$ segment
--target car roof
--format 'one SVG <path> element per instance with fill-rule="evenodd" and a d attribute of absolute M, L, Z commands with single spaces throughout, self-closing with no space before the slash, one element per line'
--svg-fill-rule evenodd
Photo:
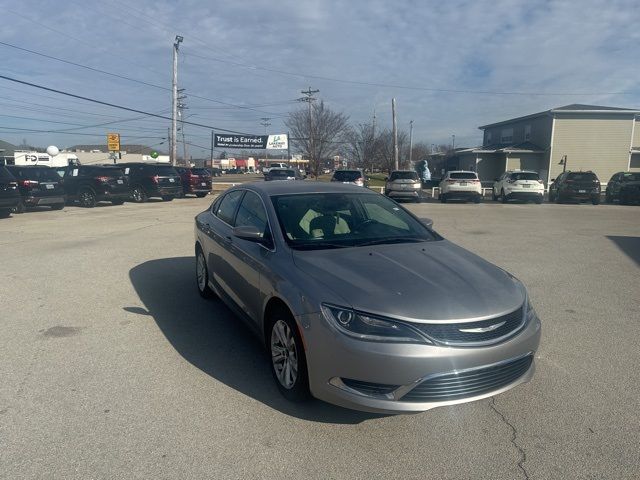
<path fill-rule="evenodd" d="M 473 171 L 457 170 L 452 170 L 454 171 L 449 171 L 447 172 L 448 174 L 453 173 L 471 173 L 476 174 L 478 173 Z"/>
<path fill-rule="evenodd" d="M 416 173 L 418 173 L 413 170 L 406 169 L 402 170 L 392 170 L 391 173 L 401 172 L 405 172 Z"/>
<path fill-rule="evenodd" d="M 508 173 L 535 173 L 537 174 L 539 172 L 528 170 L 509 170 L 505 172 Z"/>
<path fill-rule="evenodd" d="M 297 182 L 250 182 L 233 188 L 243 188 L 253 190 L 267 196 L 272 196 L 286 194 L 323 193 L 365 193 L 376 194 L 371 190 L 351 184 L 345 184 L 333 182 L 307 181 L 301 181 Z"/>

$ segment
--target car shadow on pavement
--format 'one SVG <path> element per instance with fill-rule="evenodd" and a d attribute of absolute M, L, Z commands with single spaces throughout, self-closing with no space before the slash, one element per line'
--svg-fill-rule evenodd
<path fill-rule="evenodd" d="M 618 248 L 630 258 L 640 267 L 640 237 L 626 236 L 607 236 L 607 238 L 613 242 Z"/>
<path fill-rule="evenodd" d="M 266 352 L 256 335 L 218 299 L 206 300 L 199 296 L 195 282 L 194 257 L 178 257 L 147 261 L 130 270 L 129 276 L 138 296 L 169 342 L 187 361 L 220 382 L 281 412 L 301 419 L 326 423 L 354 424 L 383 416 L 344 409 L 316 400 L 300 404 L 291 403 L 282 397 L 273 380 Z"/>

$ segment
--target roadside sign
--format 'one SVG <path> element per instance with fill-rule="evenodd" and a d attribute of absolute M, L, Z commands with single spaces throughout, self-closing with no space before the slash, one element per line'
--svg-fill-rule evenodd
<path fill-rule="evenodd" d="M 109 151 L 120 151 L 120 135 L 117 133 L 108 133 L 107 136 L 107 146 Z"/>

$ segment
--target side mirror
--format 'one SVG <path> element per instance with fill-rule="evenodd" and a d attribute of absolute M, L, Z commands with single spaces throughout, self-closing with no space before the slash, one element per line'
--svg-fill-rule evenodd
<path fill-rule="evenodd" d="M 254 226 L 239 226 L 233 228 L 233 235 L 238 238 L 258 243 L 263 243 L 264 239 L 264 233 Z"/>
<path fill-rule="evenodd" d="M 420 220 L 428 229 L 432 229 L 433 227 L 433 220 L 430 218 L 420 218 Z"/>
<path fill-rule="evenodd" d="M 553 178 L 552 177 L 551 182 L 555 182 L 555 180 L 557 179 Z"/>

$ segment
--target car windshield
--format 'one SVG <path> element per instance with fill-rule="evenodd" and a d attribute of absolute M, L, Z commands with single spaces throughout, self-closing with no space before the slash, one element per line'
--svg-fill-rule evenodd
<path fill-rule="evenodd" d="M 581 172 L 579 173 L 570 173 L 567 178 L 569 180 L 576 181 L 581 182 L 579 181 L 584 181 L 588 182 L 597 181 L 597 178 L 595 174 L 590 172 Z"/>
<path fill-rule="evenodd" d="M 473 172 L 453 172 L 448 175 L 452 179 L 477 179 L 477 175 Z"/>
<path fill-rule="evenodd" d="M 292 248 L 302 250 L 366 246 L 379 244 L 423 242 L 435 240 L 440 238 L 401 207 L 383 196 L 370 193 L 311 193 L 307 194 L 281 195 L 271 198 L 286 241 Z"/>
<path fill-rule="evenodd" d="M 343 170 L 345 171 L 336 171 L 333 176 L 336 181 L 347 182 L 353 182 L 362 176 L 361 172 L 357 171 L 349 171 Z"/>
<path fill-rule="evenodd" d="M 623 173 L 623 180 L 626 181 L 640 181 L 640 173 Z"/>
<path fill-rule="evenodd" d="M 414 180 L 418 180 L 418 176 L 416 172 L 410 171 L 393 171 L 388 179 L 391 181 L 403 179 Z"/>
<path fill-rule="evenodd" d="M 533 172 L 517 172 L 510 175 L 511 180 L 517 181 L 522 180 L 535 180 L 535 181 L 539 180 L 539 176 L 537 173 Z"/>

